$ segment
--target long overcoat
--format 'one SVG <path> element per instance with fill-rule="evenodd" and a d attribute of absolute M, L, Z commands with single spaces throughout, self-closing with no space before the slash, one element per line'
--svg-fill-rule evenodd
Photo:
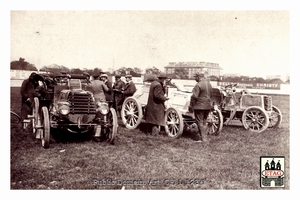
<path fill-rule="evenodd" d="M 162 126 L 164 125 L 164 121 L 165 107 L 164 102 L 168 99 L 163 95 L 165 95 L 165 91 L 163 85 L 159 80 L 156 80 L 151 83 L 150 88 L 147 105 L 146 108 L 146 114 L 145 116 L 146 122 L 152 124 Z"/>

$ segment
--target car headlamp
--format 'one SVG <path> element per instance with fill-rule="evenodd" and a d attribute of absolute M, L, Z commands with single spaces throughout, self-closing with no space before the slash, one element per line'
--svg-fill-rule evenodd
<path fill-rule="evenodd" d="M 103 102 L 98 102 L 97 105 L 98 106 L 97 110 L 101 112 L 100 113 L 104 115 L 108 114 L 109 110 L 108 104 Z"/>
<path fill-rule="evenodd" d="M 59 110 L 60 114 L 65 115 L 69 114 L 70 110 L 70 107 L 66 105 L 63 105 L 59 107 Z"/>

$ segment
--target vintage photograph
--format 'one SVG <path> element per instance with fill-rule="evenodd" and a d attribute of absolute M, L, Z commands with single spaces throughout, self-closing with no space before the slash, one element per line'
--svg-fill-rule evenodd
<path fill-rule="evenodd" d="M 290 10 L 200 10 L 10 10 L 10 190 L 267 190 L 290 190 L 290 74 Z"/>

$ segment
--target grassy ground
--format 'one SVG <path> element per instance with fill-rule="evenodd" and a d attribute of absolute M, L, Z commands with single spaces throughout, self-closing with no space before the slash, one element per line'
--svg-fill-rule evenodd
<path fill-rule="evenodd" d="M 245 130 L 241 125 L 235 126 L 225 126 L 219 136 L 210 136 L 208 145 L 193 142 L 188 131 L 180 139 L 171 139 L 163 133 L 158 136 L 147 135 L 142 131 L 138 129 L 132 131 L 127 129 L 120 123 L 115 145 L 94 142 L 90 137 L 82 137 L 74 135 L 66 135 L 55 143 L 51 143 L 49 149 L 43 149 L 40 143 L 36 145 L 33 134 L 22 131 L 21 125 L 11 126 L 11 189 L 120 189 L 124 185 L 126 189 L 251 189 L 260 189 L 260 156 L 285 156 L 285 189 L 290 189 L 290 155 L 289 140 L 290 136 L 289 121 L 289 97 L 277 97 L 279 102 L 284 100 L 285 104 L 276 105 L 280 108 L 284 106 L 283 123 L 279 128 L 274 130 L 270 129 L 260 134 L 251 133 Z M 20 107 L 19 88 L 11 88 L 11 110 L 20 113 Z"/>

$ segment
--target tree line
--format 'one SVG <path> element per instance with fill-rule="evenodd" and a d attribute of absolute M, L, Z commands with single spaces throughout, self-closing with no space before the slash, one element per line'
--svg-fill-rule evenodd
<path fill-rule="evenodd" d="M 51 65 L 42 67 L 39 71 L 51 73 L 55 74 L 59 74 L 62 72 L 66 72 L 76 74 L 81 74 L 85 71 L 91 75 L 95 73 L 102 72 L 106 73 L 109 75 L 114 75 L 118 74 L 122 76 L 127 75 L 125 74 L 130 74 L 134 76 L 140 76 L 144 71 L 137 67 L 122 67 L 112 72 L 106 71 L 101 70 L 103 69 L 97 68 L 92 69 L 82 68 L 84 69 L 77 68 L 73 68 L 69 69 L 69 68 L 62 65 L 53 64 Z M 238 82 L 243 82 L 248 83 L 246 82 L 269 83 L 285 83 L 281 79 L 277 78 L 271 79 L 266 80 L 261 77 L 237 76 L 228 77 L 220 76 L 221 77 L 213 76 L 209 76 L 210 81 Z M 19 58 L 19 60 L 11 62 L 11 70 L 21 70 L 38 71 L 34 64 L 28 62 L 23 58 Z M 173 79 L 184 79 L 186 80 L 194 78 L 188 76 L 188 72 L 183 68 L 176 68 L 173 74 L 168 74 L 169 77 Z M 157 75 L 163 72 L 156 67 L 154 65 L 153 67 L 149 67 L 145 69 L 145 74 L 155 74 Z M 286 83 L 290 83 L 290 80 L 287 80 Z"/>

